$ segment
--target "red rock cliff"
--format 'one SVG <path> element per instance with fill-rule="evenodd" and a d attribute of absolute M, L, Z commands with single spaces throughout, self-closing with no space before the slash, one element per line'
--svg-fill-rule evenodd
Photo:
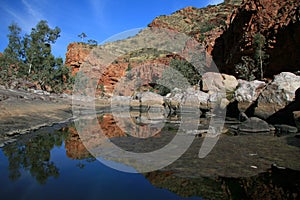
<path fill-rule="evenodd" d="M 269 56 L 265 70 L 265 74 L 270 77 L 283 71 L 295 71 L 299 70 L 300 62 L 300 20 L 299 0 L 292 0 L 288 1 L 284 0 L 243 0 L 225 0 L 225 3 L 200 9 L 192 7 L 188 7 L 178 11 L 169 16 L 161 16 L 156 18 L 153 22 L 149 24 L 149 27 L 160 27 L 185 33 L 193 37 L 201 43 L 202 43 L 208 53 L 211 54 L 220 71 L 224 73 L 234 74 L 234 66 L 241 61 L 241 56 L 249 56 L 253 58 L 254 54 L 253 39 L 254 35 L 259 32 L 266 37 L 266 51 Z M 104 75 L 98 83 L 104 86 L 106 94 L 111 94 L 120 77 L 124 76 L 129 65 L 133 68 L 140 63 L 131 62 L 125 59 L 121 59 L 117 62 L 112 64 L 105 72 L 101 71 Z M 66 55 L 66 64 L 72 68 L 74 75 L 78 70 L 91 50 L 91 46 L 79 43 L 73 43 L 68 46 L 68 51 Z M 170 59 L 160 57 L 156 59 L 145 60 L 149 63 L 161 63 L 168 64 Z M 113 42 L 112 44 L 117 46 L 121 43 Z"/>
<path fill-rule="evenodd" d="M 253 57 L 254 51 L 253 38 L 256 33 L 260 33 L 264 35 L 266 39 L 266 52 L 270 56 L 267 67 L 265 69 L 266 74 L 270 76 L 277 74 L 283 71 L 299 71 L 300 61 L 299 57 L 300 53 L 299 49 L 300 45 L 300 9 L 299 11 L 300 1 L 296 0 L 292 0 L 288 1 L 284 0 L 245 0 L 241 6 L 232 13 L 229 26 L 220 37 L 216 39 L 214 49 L 212 53 L 214 60 L 222 72 L 231 73 L 233 70 L 234 65 L 240 62 L 241 56 L 248 56 Z"/>
<path fill-rule="evenodd" d="M 78 72 L 81 65 L 82 65 L 86 58 L 88 56 L 92 49 L 92 46 L 87 44 L 81 43 L 77 43 L 77 42 L 75 43 L 70 43 L 67 48 L 66 58 L 65 61 L 65 65 L 69 66 L 71 68 L 72 72 L 73 76 L 74 75 Z"/>

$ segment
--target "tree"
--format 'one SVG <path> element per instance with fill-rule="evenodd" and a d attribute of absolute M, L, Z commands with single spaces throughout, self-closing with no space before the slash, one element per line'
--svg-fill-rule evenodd
<path fill-rule="evenodd" d="M 236 65 L 235 66 L 235 72 L 237 77 L 242 79 L 250 81 L 255 80 L 258 70 L 256 66 L 255 65 L 255 61 L 251 58 L 248 56 L 242 56 L 241 59 L 242 62 L 241 62 Z"/>
<path fill-rule="evenodd" d="M 96 40 L 90 39 L 86 42 L 88 42 L 88 44 L 92 45 L 96 45 L 94 46 L 98 45 L 98 42 Z"/>
<path fill-rule="evenodd" d="M 20 61 L 22 52 L 22 45 L 20 33 L 21 33 L 21 29 L 16 23 L 12 23 L 8 28 L 9 30 L 9 34 L 7 35 L 8 39 L 9 40 L 8 45 L 5 49 L 3 55 L 15 62 L 15 63 Z"/>
<path fill-rule="evenodd" d="M 262 80 L 264 76 L 263 67 L 266 64 L 265 61 L 269 56 L 266 54 L 265 49 L 266 41 L 265 36 L 260 33 L 256 33 L 254 37 L 255 53 L 254 57 L 256 61 L 256 62 L 259 66 L 260 72 L 260 79 Z"/>
<path fill-rule="evenodd" d="M 46 90 L 48 85 L 49 87 L 56 88 L 55 91 L 61 91 L 62 88 L 66 86 L 66 82 L 71 80 L 68 69 L 65 65 L 64 67 L 62 58 L 55 58 L 51 51 L 51 45 L 55 43 L 60 36 L 60 29 L 56 27 L 52 29 L 48 26 L 47 21 L 42 20 L 32 29 L 31 34 L 21 35 L 21 30 L 15 22 L 9 26 L 9 32 L 8 36 L 9 42 L 7 47 L 4 51 L 3 56 L 0 57 L 0 81 L 2 82 L 11 81 L 17 78 L 25 79 L 29 81 L 38 82 L 38 84 L 42 89 Z"/>
<path fill-rule="evenodd" d="M 88 36 L 83 32 L 77 36 L 82 39 L 81 40 L 83 43 L 83 40 Z"/>
<path fill-rule="evenodd" d="M 51 44 L 54 44 L 60 36 L 60 29 L 56 26 L 53 30 L 48 26 L 47 21 L 42 20 L 37 24 L 35 28 L 34 27 L 29 35 L 25 35 L 24 40 L 25 62 L 28 67 L 28 74 L 34 81 L 38 81 L 42 88 L 45 89 L 45 85 L 50 83 L 51 79 L 50 73 L 56 68 L 60 68 L 62 64 L 59 59 L 54 57 L 51 52 Z"/>
<path fill-rule="evenodd" d="M 159 94 L 164 95 L 165 95 L 175 88 L 186 89 L 191 85 L 197 85 L 201 78 L 201 75 L 195 68 L 192 64 L 184 60 L 180 60 L 174 59 L 170 61 L 170 68 L 167 68 L 163 73 L 161 78 L 156 82 L 158 83 L 155 88 L 157 89 Z"/>
<path fill-rule="evenodd" d="M 8 28 L 9 30 L 9 34 L 7 35 L 8 39 L 8 45 L 5 49 L 0 59 L 1 67 L 1 79 L 4 81 L 8 81 L 6 80 L 11 78 L 10 77 L 20 76 L 20 73 L 23 68 L 22 65 L 22 60 L 24 56 L 23 54 L 22 47 L 22 40 L 20 35 L 22 30 L 21 29 L 16 23 L 12 23 Z"/>

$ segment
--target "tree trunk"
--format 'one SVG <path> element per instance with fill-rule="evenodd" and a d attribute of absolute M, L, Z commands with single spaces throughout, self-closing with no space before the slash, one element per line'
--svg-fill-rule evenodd
<path fill-rule="evenodd" d="M 29 64 L 29 68 L 28 75 L 30 75 L 32 67 L 32 64 Z"/>

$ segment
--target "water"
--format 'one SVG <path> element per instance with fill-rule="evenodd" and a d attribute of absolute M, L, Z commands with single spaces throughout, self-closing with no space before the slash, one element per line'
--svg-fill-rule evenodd
<path fill-rule="evenodd" d="M 208 157 L 202 160 L 197 157 L 202 138 L 197 138 L 183 156 L 171 165 L 156 171 L 145 173 L 127 173 L 118 171 L 106 166 L 93 157 L 82 142 L 73 123 L 62 129 L 58 126 L 54 128 L 45 128 L 33 133 L 19 137 L 17 141 L 0 149 L 0 199 L 106 199 L 110 200 L 117 199 L 213 199 L 296 199 L 300 197 L 300 171 L 270 167 L 274 160 L 299 168 L 299 140 L 295 140 L 291 137 L 278 139 L 273 137 L 263 136 L 252 137 L 248 136 L 230 136 L 222 138 Z M 145 127 L 130 135 L 115 126 L 120 126 L 113 118 L 111 114 L 103 114 L 97 119 L 106 135 L 117 144 L 129 150 L 141 152 L 141 149 L 132 148 L 140 145 L 145 152 L 162 147 L 162 144 L 151 146 L 143 139 L 142 143 L 134 136 L 139 135 L 139 137 L 149 136 L 149 130 Z M 170 119 L 158 133 L 150 134 L 151 141 L 170 142 L 178 128 L 178 118 Z M 256 154 L 246 157 L 245 153 L 252 153 L 253 149 L 257 150 Z M 293 145 L 287 145 L 285 140 L 289 141 Z M 231 148 L 239 145 L 240 149 Z M 273 145 L 277 152 L 271 149 Z M 140 123 L 141 127 L 146 123 Z M 288 163 L 284 158 L 288 157 Z M 115 163 L 122 167 L 121 163 Z"/>
<path fill-rule="evenodd" d="M 135 174 L 120 172 L 110 168 L 102 164 L 93 158 L 81 145 L 80 141 L 74 140 L 72 134 L 68 131 L 57 131 L 50 133 L 40 133 L 33 137 L 24 141 L 21 140 L 16 143 L 8 145 L 1 149 L 0 154 L 0 181 L 0 198 L 5 199 L 91 199 L 185 199 L 165 189 L 160 189 L 154 186 L 141 174 Z M 189 199 L 202 199 L 194 197 Z"/>

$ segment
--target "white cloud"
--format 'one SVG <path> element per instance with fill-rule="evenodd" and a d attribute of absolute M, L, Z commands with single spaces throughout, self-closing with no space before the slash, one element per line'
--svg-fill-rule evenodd
<path fill-rule="evenodd" d="M 36 26 L 37 23 L 41 20 L 46 19 L 44 15 L 43 10 L 45 10 L 46 6 L 44 4 L 45 2 L 41 0 L 37 1 L 35 1 L 21 0 L 22 6 L 21 8 L 8 6 L 2 7 L 12 18 L 12 21 L 14 21 L 26 32 L 30 32 L 32 28 Z M 49 26 L 52 26 L 49 24 L 48 22 Z"/>
<path fill-rule="evenodd" d="M 8 14 L 12 16 L 12 21 L 17 23 L 23 30 L 27 32 L 31 30 L 32 26 L 31 26 L 32 24 L 25 14 L 20 14 L 17 12 L 7 7 L 3 9 L 8 13 Z"/>
<path fill-rule="evenodd" d="M 107 21 L 105 14 L 106 16 L 106 10 L 105 12 L 107 1 L 105 0 L 100 1 L 98 0 L 90 0 L 90 5 L 93 11 L 93 15 L 97 20 L 99 27 L 103 28 L 106 27 L 107 24 L 106 19 Z"/>
<path fill-rule="evenodd" d="M 212 5 L 216 5 L 224 2 L 224 0 L 209 0 L 208 3 L 208 4 Z"/>
<path fill-rule="evenodd" d="M 38 8 L 36 8 L 25 0 L 22 0 L 22 2 L 26 8 L 27 12 L 33 17 L 37 18 L 38 19 L 42 19 L 43 17 L 43 16 L 40 12 Z"/>

